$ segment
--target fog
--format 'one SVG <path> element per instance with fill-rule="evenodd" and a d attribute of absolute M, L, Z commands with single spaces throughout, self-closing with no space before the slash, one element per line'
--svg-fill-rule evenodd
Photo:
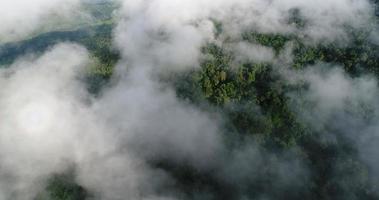
<path fill-rule="evenodd" d="M 256 182 L 264 182 L 259 199 L 295 198 L 307 192 L 310 171 L 296 145 L 285 152 L 276 153 L 268 151 L 254 140 L 246 139 L 239 143 L 237 148 L 232 149 L 227 145 L 222 115 L 196 106 L 177 97 L 175 89 L 161 81 L 159 75 L 174 72 L 182 72 L 188 69 L 198 69 L 204 56 L 200 48 L 211 42 L 224 45 L 227 50 L 234 52 L 236 62 L 271 62 L 282 79 L 294 85 L 305 83 L 307 87 L 299 93 L 287 92 L 287 96 L 293 104 L 291 108 L 300 120 L 322 134 L 319 139 L 327 143 L 337 142 L 340 135 L 352 141 L 362 159 L 372 172 L 372 184 L 379 180 L 378 143 L 379 123 L 378 84 L 376 78 L 370 74 L 352 77 L 339 66 L 319 63 L 299 71 L 288 68 L 293 59 L 291 43 L 277 55 L 273 49 L 244 41 L 241 35 L 247 31 L 291 35 L 296 35 L 307 44 L 325 44 L 334 43 L 342 46 L 348 44 L 351 38 L 346 28 L 367 28 L 374 14 L 371 3 L 365 0 L 323 0 L 319 1 L 303 0 L 205 0 L 119 0 L 122 6 L 117 12 L 118 16 L 113 41 L 114 47 L 122 54 L 109 83 L 96 97 L 87 91 L 84 79 L 87 69 L 93 62 L 88 50 L 78 44 L 64 42 L 54 46 L 39 55 L 24 55 L 9 66 L 0 68 L 0 183 L 0 199 L 30 200 L 34 198 L 45 189 L 49 177 L 75 169 L 75 182 L 90 192 L 93 199 L 110 200 L 133 199 L 216 199 L 232 190 L 230 199 L 246 199 Z M 68 19 L 88 15 L 81 7 L 81 0 L 40 0 L 0 1 L 0 41 L 18 40 L 30 37 L 42 27 L 51 23 L 50 16 Z M 204 189 L 190 195 L 184 192 L 173 175 L 157 166 L 162 161 L 174 166 L 187 165 L 201 175 L 209 177 L 221 187 L 216 189 Z M 223 23 L 223 32 L 218 37 L 214 21 Z M 294 23 L 292 18 L 300 18 L 306 22 L 304 26 Z M 376 28 L 371 38 L 377 38 Z"/>

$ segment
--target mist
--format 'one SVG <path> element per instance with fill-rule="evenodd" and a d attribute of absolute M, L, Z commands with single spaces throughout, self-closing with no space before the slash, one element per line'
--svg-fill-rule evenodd
<path fill-rule="evenodd" d="M 248 63 L 267 63 L 272 66 L 272 74 L 287 85 L 302 88 L 295 91 L 282 89 L 285 97 L 290 103 L 288 110 L 295 113 L 293 117 L 313 132 L 312 140 L 320 144 L 347 144 L 367 169 L 370 176 L 365 180 L 352 172 L 351 182 L 369 185 L 374 191 L 379 180 L 378 142 L 379 124 L 379 90 L 376 76 L 367 72 L 353 77 L 341 65 L 321 62 L 310 64 L 300 69 L 293 69 L 295 42 L 301 41 L 307 47 L 314 45 L 333 45 L 342 48 L 354 42 L 350 30 L 368 30 L 372 42 L 377 44 L 377 32 L 373 3 L 367 0 L 304 1 L 296 0 L 238 0 L 234 1 L 168 0 L 116 0 L 120 5 L 114 13 L 116 17 L 111 39 L 112 47 L 120 56 L 106 85 L 95 95 L 88 90 L 86 79 L 89 70 L 97 61 L 88 49 L 81 44 L 63 41 L 41 52 L 19 56 L 12 64 L 0 67 L 0 182 L 0 199 L 31 200 L 45 191 L 52 176 L 74 170 L 74 182 L 88 192 L 87 199 L 106 200 L 137 199 L 155 200 L 194 199 L 314 199 L 312 181 L 315 165 L 303 151 L 302 141 L 284 148 L 275 146 L 276 137 L 266 144 L 248 135 L 236 136 L 228 126 L 225 112 L 219 111 L 229 106 L 218 108 L 202 99 L 201 106 L 181 98 L 174 85 L 168 84 L 162 77 L 199 70 L 209 55 L 204 55 L 204 46 L 215 44 L 232 54 L 231 71 L 237 71 L 236 66 Z M 28 39 L 36 34 L 46 26 L 54 26 L 55 20 L 92 20 L 80 0 L 59 1 L 36 0 L 28 1 L 17 0 L 0 2 L 0 42 L 7 42 Z M 345 171 L 340 170 L 346 161 L 344 157 L 337 160 L 331 168 L 333 184 L 343 188 L 339 199 L 359 199 L 351 185 L 345 185 Z M 257 41 L 248 41 L 242 37 L 247 32 L 266 34 L 281 34 L 289 38 L 282 49 L 262 45 Z M 265 107 L 252 103 L 255 110 L 243 110 L 258 118 L 266 118 Z M 186 184 L 187 178 L 195 183 Z M 362 167 L 352 162 L 351 166 Z"/>

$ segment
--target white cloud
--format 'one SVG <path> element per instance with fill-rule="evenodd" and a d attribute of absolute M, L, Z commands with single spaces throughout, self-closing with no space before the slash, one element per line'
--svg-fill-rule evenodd
<path fill-rule="evenodd" d="M 0 18 L 2 24 L 0 28 L 0 41 L 7 41 L 20 39 L 36 31 L 44 25 L 48 24 L 52 19 L 57 18 L 70 18 L 74 14 L 76 9 L 80 4 L 80 0 L 2 0 L 0 3 Z"/>

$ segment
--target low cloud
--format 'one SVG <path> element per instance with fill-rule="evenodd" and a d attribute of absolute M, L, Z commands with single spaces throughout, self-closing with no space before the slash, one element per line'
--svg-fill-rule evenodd
<path fill-rule="evenodd" d="M 0 16 L 2 24 L 0 31 L 0 42 L 6 42 L 21 39 L 27 37 L 31 34 L 38 31 L 44 26 L 56 26 L 60 23 L 68 21 L 73 17 L 77 17 L 81 15 L 79 9 L 81 1 L 79 0 L 35 0 L 31 1 L 27 0 L 16 0 L 12 1 L 0 1 Z"/>
<path fill-rule="evenodd" d="M 92 62 L 85 48 L 75 44 L 60 44 L 40 55 L 29 55 L 19 59 L 8 67 L 0 69 L 0 164 L 0 198 L 21 200 L 32 199 L 45 188 L 47 179 L 53 174 L 62 173 L 74 167 L 76 182 L 98 199 L 115 200 L 128 199 L 217 199 L 219 193 L 230 194 L 231 199 L 246 199 L 252 196 L 262 199 L 294 198 L 308 193 L 309 170 L 304 157 L 296 147 L 283 153 L 267 151 L 254 141 L 242 141 L 239 147 L 234 149 L 225 144 L 222 120 L 219 114 L 205 111 L 179 99 L 174 89 L 159 81 L 159 75 L 168 71 L 176 72 L 199 66 L 202 56 L 201 48 L 209 42 L 228 43 L 227 49 L 236 52 L 236 60 L 243 62 L 270 62 L 277 65 L 281 58 L 277 59 L 272 49 L 258 45 L 241 42 L 241 34 L 246 31 L 265 33 L 296 34 L 305 40 L 317 43 L 350 41 L 345 27 L 362 28 L 372 16 L 371 4 L 365 0 L 308 1 L 290 0 L 246 0 L 228 1 L 224 0 L 208 1 L 192 0 L 176 1 L 170 0 L 134 1 L 124 0 L 118 14 L 120 19 L 114 33 L 114 44 L 122 56 L 108 85 L 97 98 L 89 94 L 83 81 L 86 69 Z M 335 139 L 338 131 L 353 140 L 362 158 L 375 175 L 373 182 L 379 178 L 376 146 L 378 127 L 378 88 L 376 79 L 370 76 L 350 77 L 339 67 L 314 67 L 296 71 L 283 67 L 278 70 L 284 80 L 294 84 L 306 83 L 302 93 L 288 93 L 298 118 L 319 132 L 326 132 L 326 139 Z M 52 15 L 72 17 L 69 11 L 80 4 L 77 0 L 64 1 L 51 0 L 0 2 L 0 18 L 4 19 L 4 26 L 0 30 L 1 40 L 23 38 L 47 23 L 46 18 Z M 180 187 L 176 175 L 156 166 L 163 160 L 174 166 L 184 165 L 199 174 L 209 176 L 216 188 L 194 188 L 194 192 L 189 192 Z M 221 22 L 223 30 L 222 36 L 217 37 L 215 22 Z M 290 21 L 299 16 L 305 22 L 303 26 Z M 291 53 L 285 52 L 284 59 L 291 64 Z M 250 188 L 263 189 L 259 194 L 252 194 Z"/>

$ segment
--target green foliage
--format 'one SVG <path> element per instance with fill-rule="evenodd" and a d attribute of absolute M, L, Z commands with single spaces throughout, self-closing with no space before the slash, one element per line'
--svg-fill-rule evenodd
<path fill-rule="evenodd" d="M 305 66 L 314 64 L 318 62 L 322 62 L 338 64 L 343 66 L 347 72 L 354 76 L 363 73 L 372 73 L 379 76 L 379 46 L 371 42 L 369 38 L 370 31 L 352 31 L 351 36 L 353 39 L 350 44 L 343 46 L 339 44 L 334 44 L 311 46 L 303 44 L 300 40 L 295 40 L 294 57 L 294 68 L 301 68 Z"/>
<path fill-rule="evenodd" d="M 209 60 L 205 60 L 202 64 L 204 70 L 200 73 L 200 77 L 201 87 L 205 97 L 212 102 L 219 105 L 229 102 L 236 97 L 235 86 L 230 80 L 228 72 L 228 63 L 232 56 L 229 55 L 216 45 L 211 44 L 203 50 L 205 54 L 208 54 L 212 56 Z"/>
<path fill-rule="evenodd" d="M 67 172 L 69 173 L 56 175 L 52 176 L 49 181 L 45 191 L 40 193 L 35 199 L 36 200 L 83 200 L 87 198 L 88 196 L 87 192 L 81 187 L 75 183 L 74 178 L 74 174 L 71 173 L 73 172 Z"/>
<path fill-rule="evenodd" d="M 330 143 L 326 144 L 321 142 L 323 133 L 316 132 L 299 121 L 298 117 L 291 108 L 292 101 L 285 95 L 290 91 L 299 92 L 304 90 L 304 86 L 300 85 L 294 86 L 287 83 L 277 76 L 271 65 L 266 63 L 245 63 L 239 66 L 232 66 L 233 58 L 230 53 L 226 51 L 219 46 L 210 44 L 205 47 L 203 52 L 211 57 L 202 61 L 201 68 L 190 72 L 188 76 L 181 75 L 173 81 L 179 97 L 189 100 L 205 109 L 212 107 L 224 115 L 225 125 L 224 131 L 226 135 L 227 143 L 232 143 L 240 138 L 252 138 L 266 148 L 277 152 L 281 152 L 294 146 L 298 147 L 310 169 L 310 193 L 307 199 L 373 199 L 377 198 L 369 181 L 369 173 L 367 167 L 362 163 L 348 138 L 338 138 L 339 143 Z M 296 37 L 253 33 L 244 35 L 244 39 L 251 42 L 274 48 L 278 55 L 287 42 L 292 42 L 294 46 L 294 58 L 293 67 L 299 70 L 319 62 L 331 63 L 341 65 L 353 76 L 366 72 L 378 74 L 378 46 L 370 42 L 365 32 L 352 32 L 353 42 L 344 46 L 333 44 L 312 46 L 304 43 Z M 196 180 L 184 183 L 191 186 L 196 183 Z M 249 191 L 255 191 L 253 183 Z M 262 191 L 262 184 L 258 186 L 258 191 Z M 237 137 L 229 135 L 234 133 Z M 186 84 L 175 84 L 185 82 Z"/>
<path fill-rule="evenodd" d="M 289 147 L 295 145 L 298 139 L 302 137 L 305 132 L 304 128 L 297 120 L 294 114 L 290 111 L 285 94 L 285 89 L 277 76 L 273 78 L 270 65 L 265 63 L 250 63 L 244 64 L 234 69 L 230 67 L 232 59 L 231 55 L 220 47 L 213 44 L 209 44 L 202 51 L 210 58 L 203 60 L 200 71 L 192 71 L 190 76 L 180 76 L 174 81 L 178 96 L 185 99 L 189 99 L 196 104 L 200 104 L 200 101 L 206 101 L 212 105 L 222 109 L 222 112 L 226 119 L 226 123 L 230 130 L 240 135 L 249 135 L 255 138 L 259 138 L 259 141 L 279 147 Z M 196 94 L 197 98 L 193 98 L 192 94 Z M 179 84 L 185 82 L 186 84 Z"/>
<path fill-rule="evenodd" d="M 254 32 L 247 32 L 243 34 L 243 39 L 247 41 L 252 43 L 256 43 L 265 46 L 272 47 L 276 52 L 277 53 L 281 50 L 282 50 L 284 46 L 286 43 L 287 42 L 291 40 L 291 37 L 277 34 L 265 34 Z"/>

